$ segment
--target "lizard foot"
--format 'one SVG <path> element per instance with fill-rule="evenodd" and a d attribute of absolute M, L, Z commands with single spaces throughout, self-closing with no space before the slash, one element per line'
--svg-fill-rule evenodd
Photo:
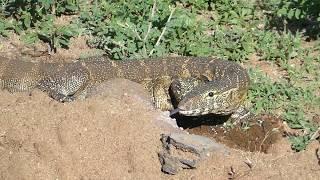
<path fill-rule="evenodd" d="M 250 116 L 251 114 L 249 110 L 242 106 L 238 108 L 231 116 L 232 117 L 230 117 L 234 125 L 235 124 L 242 123 L 247 120 Z"/>

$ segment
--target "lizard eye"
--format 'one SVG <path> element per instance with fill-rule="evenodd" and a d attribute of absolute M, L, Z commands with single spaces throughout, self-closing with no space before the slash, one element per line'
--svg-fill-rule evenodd
<path fill-rule="evenodd" d="M 214 95 L 214 93 L 213 92 L 209 92 L 208 95 L 209 97 L 213 97 Z"/>

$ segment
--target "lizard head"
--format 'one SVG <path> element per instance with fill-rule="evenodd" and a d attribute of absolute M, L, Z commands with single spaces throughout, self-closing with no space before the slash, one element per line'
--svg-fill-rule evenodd
<path fill-rule="evenodd" d="M 179 103 L 177 108 L 170 113 L 172 114 L 179 113 L 186 116 L 196 116 L 210 114 L 227 115 L 232 113 L 240 106 L 244 99 L 246 94 L 244 93 L 241 94 L 238 88 L 228 88 L 230 89 L 216 87 L 209 82 L 198 86 L 194 88 L 189 92 L 185 95 Z"/>

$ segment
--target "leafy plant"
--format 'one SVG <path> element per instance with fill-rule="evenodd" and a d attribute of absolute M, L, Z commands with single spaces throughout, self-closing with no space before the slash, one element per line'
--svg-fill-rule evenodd
<path fill-rule="evenodd" d="M 133 58 L 137 58 L 155 56 L 162 56 L 169 53 L 177 53 L 181 55 L 194 55 L 195 53 L 204 54 L 209 52 L 209 42 L 204 33 L 204 22 L 196 20 L 196 14 L 189 9 L 179 8 L 173 3 L 169 1 L 157 1 L 153 0 L 145 1 L 134 0 L 129 3 L 124 1 L 110 2 L 106 2 L 101 6 L 94 5 L 91 10 L 80 15 L 81 22 L 88 31 L 94 38 L 90 41 L 90 45 L 104 49 L 113 59 Z M 202 46 L 206 47 L 201 50 L 197 47 Z"/>
<path fill-rule="evenodd" d="M 300 34 L 294 35 L 291 32 L 279 34 L 278 32 L 268 31 L 258 31 L 256 35 L 257 37 L 257 51 L 258 55 L 262 56 L 261 59 L 268 60 L 270 60 L 278 62 L 279 64 L 284 63 L 298 55 L 298 52 L 301 47 L 301 39 Z"/>
<path fill-rule="evenodd" d="M 320 11 L 319 7 L 320 5 L 320 1 L 308 0 L 283 0 L 279 1 L 273 0 L 269 1 L 267 0 L 263 0 L 262 3 L 263 8 L 267 9 L 270 27 L 275 27 L 284 30 L 289 30 L 294 32 L 299 31 L 304 31 L 304 34 L 312 38 L 317 38 L 320 34 L 319 35 L 320 21 Z"/>
<path fill-rule="evenodd" d="M 237 27 L 230 29 L 225 27 L 221 27 L 221 30 L 219 27 L 215 33 L 213 37 L 214 44 L 212 45 L 214 46 L 212 50 L 213 50 L 214 54 L 221 57 L 225 57 L 227 59 L 237 61 L 243 61 L 247 59 L 248 59 L 249 54 L 250 55 L 254 52 L 255 42 L 254 38 L 250 32 L 248 32 L 244 29 L 240 28 L 235 28 Z"/>
<path fill-rule="evenodd" d="M 13 30 L 17 33 L 23 36 L 23 40 L 27 43 L 32 43 L 36 42 L 40 39 L 48 43 L 53 52 L 59 47 L 67 47 L 69 43 L 70 38 L 76 36 L 78 32 L 74 25 L 67 24 L 65 25 L 60 25 L 55 22 L 56 18 L 62 15 L 67 14 L 75 14 L 79 9 L 79 5 L 80 3 L 76 0 L 59 1 L 49 0 L 24 0 L 18 1 L 9 0 L 5 1 L 2 1 L 2 17 L 0 21 L 0 33 L 3 35 L 8 35 L 8 30 Z"/>
<path fill-rule="evenodd" d="M 256 114 L 264 113 L 265 112 L 274 113 L 280 110 L 282 118 L 288 123 L 289 127 L 296 129 L 302 129 L 305 131 L 305 135 L 300 137 L 290 137 L 292 144 L 293 149 L 299 151 L 305 148 L 309 142 L 311 136 L 317 129 L 317 125 L 313 123 L 305 117 L 306 112 L 300 107 L 307 107 L 311 105 L 320 107 L 319 98 L 315 95 L 311 89 L 307 88 L 296 87 L 288 82 L 272 82 L 267 76 L 262 73 L 258 71 L 250 70 L 250 72 L 252 79 L 252 86 L 249 92 L 249 99 L 252 104 L 251 111 Z"/>
<path fill-rule="evenodd" d="M 177 2 L 182 4 L 183 6 L 183 7 L 195 9 L 193 10 L 197 11 L 202 10 L 206 10 L 211 7 L 212 2 L 209 0 L 178 0 L 176 1 L 171 1 L 173 2 Z"/>
<path fill-rule="evenodd" d="M 280 2 L 280 7 L 277 11 L 277 15 L 280 17 L 284 17 L 290 20 L 297 19 L 297 20 L 304 19 L 313 19 L 319 21 L 320 21 L 320 11 L 319 9 L 320 3 L 319 1 L 307 0 L 298 0 L 292 1 L 284 0 Z"/>
<path fill-rule="evenodd" d="M 240 25 L 244 26 L 249 22 L 256 18 L 254 15 L 255 11 L 255 5 L 252 1 L 240 0 L 235 1 L 233 0 L 215 0 L 212 4 L 217 13 L 216 14 L 217 16 L 217 20 L 222 24 Z"/>

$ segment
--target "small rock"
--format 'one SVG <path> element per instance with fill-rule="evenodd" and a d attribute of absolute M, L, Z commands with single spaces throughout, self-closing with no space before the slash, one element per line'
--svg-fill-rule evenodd
<path fill-rule="evenodd" d="M 188 134 L 176 133 L 172 133 L 169 135 L 163 135 L 162 137 L 162 141 L 165 140 L 167 144 L 170 144 L 179 149 L 186 150 L 193 153 L 197 154 L 200 158 L 205 158 L 208 153 L 210 152 L 222 150 L 224 149 L 224 146 L 218 143 L 213 140 L 203 136 Z"/>
<path fill-rule="evenodd" d="M 161 152 L 157 155 L 159 155 L 160 162 L 162 165 L 162 171 L 169 174 L 174 175 L 178 173 L 178 172 L 182 167 L 180 165 L 180 161 L 176 158 L 171 156 L 166 152 Z"/>
<path fill-rule="evenodd" d="M 222 145 L 206 137 L 201 136 L 182 133 L 172 133 L 168 135 L 162 135 L 161 139 L 163 146 L 163 150 L 159 154 L 160 163 L 162 164 L 162 171 L 172 175 L 177 174 L 180 170 L 185 169 L 192 169 L 196 168 L 199 164 L 199 162 L 207 158 L 209 153 L 216 151 L 226 151 L 226 148 Z"/>

